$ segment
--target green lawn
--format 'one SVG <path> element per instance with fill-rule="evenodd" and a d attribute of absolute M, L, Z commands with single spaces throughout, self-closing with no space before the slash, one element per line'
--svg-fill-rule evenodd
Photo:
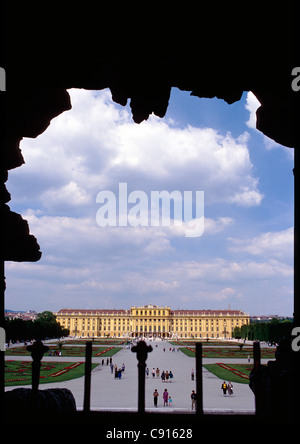
<path fill-rule="evenodd" d="M 204 339 L 202 340 L 193 340 L 189 339 L 191 340 L 185 340 L 169 341 L 171 345 L 184 346 L 194 346 L 198 343 L 202 343 L 203 346 L 207 345 L 208 346 L 223 346 L 230 347 L 230 346 L 234 347 L 238 347 L 238 343 L 235 341 L 229 341 L 231 340 L 224 341 L 209 339 L 208 341 Z"/>
<path fill-rule="evenodd" d="M 227 347 L 202 347 L 202 356 L 206 358 L 247 358 L 249 355 L 252 360 L 253 356 L 253 348 L 243 348 L 242 350 L 238 349 L 234 349 L 231 347 L 225 348 Z M 275 349 L 261 349 L 261 359 L 275 359 Z M 195 347 L 183 347 L 179 349 L 188 356 L 191 357 L 195 357 Z"/>
<path fill-rule="evenodd" d="M 104 347 L 94 346 L 92 348 L 92 357 L 108 357 L 113 355 L 122 349 L 122 347 L 118 347 L 108 346 Z M 72 346 L 64 345 L 61 349 L 61 356 L 84 357 L 85 355 L 85 346 Z M 30 352 L 26 351 L 26 346 L 21 346 L 23 347 L 9 348 L 6 349 L 6 355 L 15 356 L 13 355 L 22 356 L 30 356 Z M 49 346 L 49 351 L 45 353 L 45 357 L 51 353 L 53 357 L 58 350 L 59 352 L 59 347 L 56 345 Z"/>
<path fill-rule="evenodd" d="M 83 376 L 85 367 L 84 363 L 68 362 L 42 362 L 40 374 L 40 384 L 47 383 L 55 383 L 77 378 Z M 31 361 L 5 361 L 5 386 L 27 385 L 31 385 Z M 92 369 L 94 368 L 99 364 L 92 364 Z"/>
<path fill-rule="evenodd" d="M 63 343 L 67 345 L 69 344 L 85 346 L 86 342 L 92 342 L 93 346 L 96 345 L 103 345 L 101 344 L 110 345 L 124 345 L 129 341 L 126 339 L 106 338 L 98 338 L 93 340 L 85 339 L 75 339 L 77 340 L 71 339 L 67 339 L 63 340 Z"/>
<path fill-rule="evenodd" d="M 72 347 L 64 344 L 61 349 L 61 356 L 57 356 L 58 362 L 41 362 L 40 383 L 52 383 L 64 381 L 80 377 L 84 375 L 84 363 L 72 362 L 61 362 L 62 358 L 67 356 L 76 357 L 85 357 L 85 346 L 76 345 Z M 31 361 L 19 361 L 7 360 L 5 363 L 5 386 L 22 385 L 31 385 Z M 93 345 L 92 350 L 92 356 L 102 358 L 106 360 L 106 358 L 112 356 L 121 350 L 123 347 L 106 346 L 102 347 Z M 6 349 L 6 355 L 11 356 L 29 356 L 31 353 L 26 350 L 26 346 L 22 346 L 15 348 L 10 348 Z M 59 348 L 58 345 L 51 345 L 45 356 L 55 356 L 55 353 L 59 352 Z M 99 364 L 92 364 L 92 368 L 94 368 Z"/>
<path fill-rule="evenodd" d="M 249 375 L 251 371 L 252 367 L 251 365 L 243 364 L 235 364 L 231 365 L 220 363 L 215 364 L 205 364 L 202 366 L 211 372 L 221 380 L 229 381 L 237 383 L 249 384 Z"/>

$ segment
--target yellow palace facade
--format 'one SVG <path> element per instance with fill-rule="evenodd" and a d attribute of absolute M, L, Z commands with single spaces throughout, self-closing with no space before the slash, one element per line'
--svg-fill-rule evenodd
<path fill-rule="evenodd" d="M 173 310 L 169 307 L 164 307 L 150 304 L 143 306 L 132 306 L 130 310 L 102 309 L 87 310 L 83 309 L 62 309 L 56 313 L 57 319 L 61 326 L 68 329 L 70 336 L 83 337 L 137 338 L 141 337 L 148 338 L 193 338 L 198 339 L 205 338 L 218 339 L 232 337 L 233 329 L 249 323 L 249 315 L 239 310 Z"/>

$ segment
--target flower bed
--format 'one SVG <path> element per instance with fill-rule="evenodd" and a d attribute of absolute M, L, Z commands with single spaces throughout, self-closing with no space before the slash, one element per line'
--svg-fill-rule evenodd
<path fill-rule="evenodd" d="M 84 367 L 83 363 L 77 362 L 70 363 L 64 362 L 42 362 L 40 374 L 40 382 L 45 383 L 58 382 L 80 377 L 84 375 Z M 32 365 L 31 361 L 24 362 L 14 361 L 5 361 L 5 385 L 9 386 L 14 385 L 31 385 L 32 369 Z M 94 368 L 99 364 L 92 364 L 92 368 Z"/>
<path fill-rule="evenodd" d="M 245 379 L 249 379 L 249 376 L 246 374 L 226 364 L 221 363 L 217 363 L 217 365 L 225 369 L 226 370 L 233 372 L 236 375 L 240 377 Z"/>
<path fill-rule="evenodd" d="M 209 371 L 221 380 L 228 380 L 234 383 L 249 384 L 249 375 L 252 367 L 246 364 L 234 364 L 234 366 L 229 365 L 225 364 L 219 362 L 214 364 L 204 364 L 203 367 Z"/>
<path fill-rule="evenodd" d="M 106 349 L 99 352 L 94 355 L 96 356 L 100 356 L 105 353 L 113 349 L 115 347 L 108 347 L 110 348 L 106 348 Z"/>
<path fill-rule="evenodd" d="M 237 349 L 222 347 L 202 347 L 202 356 L 208 358 L 246 358 L 249 356 L 253 359 L 253 348 L 248 347 L 241 350 Z M 275 359 L 275 349 L 261 349 L 261 359 Z M 179 349 L 188 355 L 193 357 L 196 350 L 195 347 L 186 346 Z"/>
<path fill-rule="evenodd" d="M 70 365 L 66 367 L 65 367 L 61 370 L 49 375 L 51 377 L 56 377 L 68 372 L 70 370 L 77 367 L 83 363 L 74 363 Z"/>
<path fill-rule="evenodd" d="M 5 382 L 13 382 L 26 381 L 30 379 L 28 378 L 16 378 L 14 379 L 5 379 Z"/>

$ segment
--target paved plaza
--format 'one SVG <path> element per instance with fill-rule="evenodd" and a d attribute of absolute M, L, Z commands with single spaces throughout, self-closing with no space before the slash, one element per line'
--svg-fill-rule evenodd
<path fill-rule="evenodd" d="M 191 372 L 195 367 L 195 359 L 187 356 L 175 347 L 175 351 L 168 350 L 171 346 L 167 341 L 151 341 L 153 351 L 148 356 L 146 364 L 149 369 L 149 375 L 146 379 L 146 410 L 185 412 L 192 412 L 190 395 L 192 390 L 196 390 L 196 382 L 191 380 Z M 101 363 L 92 371 L 91 410 L 137 410 L 138 386 L 138 375 L 136 354 L 125 348 L 120 351 L 112 357 L 113 363 L 120 367 L 125 363 L 125 369 L 121 379 L 115 379 L 108 365 L 101 366 L 102 358 L 93 358 L 93 363 Z M 215 412 L 254 413 L 255 409 L 254 402 L 254 395 L 247 384 L 234 383 L 233 395 L 224 397 L 221 388 L 222 381 L 203 367 L 203 400 L 204 412 L 209 413 Z M 84 377 L 55 384 L 40 384 L 41 389 L 57 387 L 64 387 L 71 390 L 75 398 L 78 411 L 83 408 Z M 161 378 L 152 378 L 152 368 L 171 371 L 174 375 L 172 382 L 162 382 Z M 172 398 L 172 407 L 163 407 L 162 393 L 166 387 Z M 60 360 L 66 362 L 74 361 L 79 362 L 85 358 L 61 358 L 45 356 L 44 361 L 56 361 Z M 221 359 L 225 363 L 247 363 L 247 359 Z M 159 394 L 157 409 L 153 403 L 153 393 L 156 388 Z M 203 363 L 214 363 L 221 360 L 204 358 Z M 6 387 L 7 392 L 15 387 Z M 23 355 L 20 359 L 25 360 Z"/>

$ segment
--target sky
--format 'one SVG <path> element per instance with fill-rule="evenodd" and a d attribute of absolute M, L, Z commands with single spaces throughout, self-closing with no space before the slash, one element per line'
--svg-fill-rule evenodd
<path fill-rule="evenodd" d="M 239 309 L 251 315 L 293 315 L 293 150 L 281 146 L 255 129 L 256 113 L 259 103 L 251 92 L 244 92 L 240 101 L 230 105 L 219 99 L 201 99 L 172 87 L 168 111 L 163 120 L 153 115 L 139 125 L 133 122 L 129 105 L 123 107 L 113 102 L 109 90 L 97 91 L 69 89 L 73 109 L 53 119 L 47 130 L 35 139 L 24 138 L 20 145 L 26 164 L 10 172 L 7 187 L 12 197 L 8 206 L 28 220 L 31 234 L 36 236 L 43 255 L 38 263 L 6 263 L 6 308 L 14 310 L 58 311 L 63 308 L 129 308 L 134 305 L 151 304 L 189 309 Z M 178 191 L 186 204 L 184 191 L 192 191 L 193 200 L 193 220 L 197 217 L 195 203 L 196 191 L 203 191 L 203 234 L 196 237 L 186 237 L 189 222 L 182 218 L 180 227 L 172 219 L 173 211 L 168 225 L 151 226 L 151 191 Z M 108 217 L 104 210 L 108 200 L 101 202 L 97 196 L 104 190 L 115 196 L 116 226 L 99 226 L 99 212 Z M 138 211 L 140 200 L 129 200 L 126 207 L 119 208 L 119 184 L 126 184 L 128 195 L 135 196 L 142 194 L 148 198 L 148 215 Z M 136 227 L 127 220 L 130 209 L 135 215 Z"/>

